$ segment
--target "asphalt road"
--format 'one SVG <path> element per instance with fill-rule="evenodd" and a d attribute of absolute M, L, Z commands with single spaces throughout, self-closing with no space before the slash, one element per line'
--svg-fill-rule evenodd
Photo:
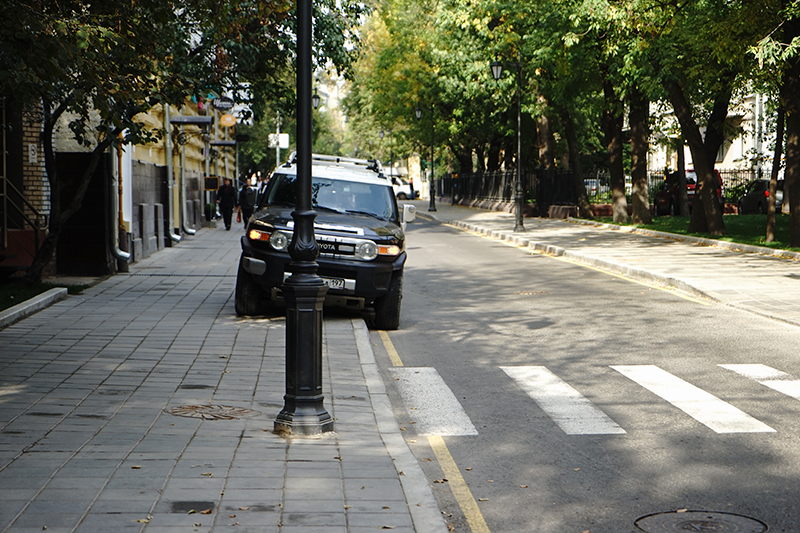
<path fill-rule="evenodd" d="M 692 511 L 710 512 L 707 519 L 683 520 L 695 529 L 671 529 L 645 521 L 638 523 L 655 531 L 763 531 L 751 518 L 767 524 L 770 532 L 799 531 L 800 503 L 796 496 L 800 470 L 800 361 L 796 356 L 800 332 L 798 328 L 476 236 L 446 225 L 419 219 L 409 227 L 409 259 L 406 267 L 401 329 L 385 334 L 371 332 L 376 355 L 405 435 L 430 480 L 441 507 L 457 532 L 613 533 L 638 532 L 636 520 L 655 513 L 669 513 L 667 520 L 698 517 Z M 739 521 L 738 515 L 745 517 L 735 530 L 725 520 Z"/>

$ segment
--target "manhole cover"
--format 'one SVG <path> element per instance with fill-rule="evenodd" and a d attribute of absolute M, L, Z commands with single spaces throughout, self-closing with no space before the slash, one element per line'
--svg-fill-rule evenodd
<path fill-rule="evenodd" d="M 165 411 L 170 414 L 183 417 L 198 418 L 206 420 L 234 420 L 256 416 L 260 413 L 256 411 L 238 407 L 219 405 L 188 405 L 170 408 Z"/>
<path fill-rule="evenodd" d="M 760 521 L 749 517 L 728 513 L 700 511 L 687 511 L 681 512 L 675 511 L 648 515 L 640 518 L 634 523 L 638 528 L 647 533 L 678 532 L 721 533 L 764 533 L 768 531 L 768 526 Z"/>

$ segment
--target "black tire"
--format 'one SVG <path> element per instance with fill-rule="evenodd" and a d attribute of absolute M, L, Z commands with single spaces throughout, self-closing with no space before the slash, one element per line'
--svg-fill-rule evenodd
<path fill-rule="evenodd" d="M 251 274 L 244 269 L 242 259 L 240 259 L 234 296 L 235 296 L 235 311 L 238 316 L 257 316 L 269 314 L 274 308 L 273 302 L 268 298 L 266 293 L 261 287 L 253 278 Z"/>
<path fill-rule="evenodd" d="M 395 330 L 399 328 L 402 293 L 402 281 L 403 275 L 402 271 L 394 272 L 390 283 L 389 290 L 387 294 L 375 300 L 374 305 L 375 316 L 373 324 L 375 329 L 382 330 Z"/>
<path fill-rule="evenodd" d="M 408 198 L 407 194 L 402 192 L 397 194 L 397 199 L 402 200 L 407 200 Z"/>

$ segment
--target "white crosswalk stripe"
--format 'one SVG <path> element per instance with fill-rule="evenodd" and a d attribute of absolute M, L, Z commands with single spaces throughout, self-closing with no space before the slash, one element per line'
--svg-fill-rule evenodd
<path fill-rule="evenodd" d="M 800 380 L 789 374 L 761 364 L 720 364 L 719 366 L 755 381 L 774 390 L 798 400 L 800 400 Z"/>
<path fill-rule="evenodd" d="M 718 433 L 775 433 L 774 429 L 721 399 L 654 365 L 611 365 L 612 369 L 668 402 L 710 429 Z M 501 370 L 508 376 L 568 435 L 625 435 L 627 431 L 572 386 L 544 366 L 500 366 Z M 421 436 L 456 436 L 479 435 L 462 405 L 434 367 L 395 367 L 388 369 L 412 421 L 416 433 Z M 736 373 L 800 401 L 800 380 L 789 374 L 762 364 L 720 364 L 719 367 Z"/>
<path fill-rule="evenodd" d="M 517 383 L 562 430 L 569 435 L 612 434 L 623 434 L 627 432 L 575 389 L 546 368 L 542 366 L 511 366 L 501 368 L 507 375 L 514 379 Z"/>
<path fill-rule="evenodd" d="M 683 411 L 696 420 L 718 433 L 741 433 L 776 432 L 772 428 L 707 392 L 653 365 L 619 365 L 612 368 Z"/>
<path fill-rule="evenodd" d="M 421 436 L 455 436 L 478 435 L 477 431 L 458 400 L 436 370 L 429 367 L 397 367 L 389 369 L 390 374 L 394 377 L 397 388 L 412 420 L 415 424 L 415 432 Z"/>

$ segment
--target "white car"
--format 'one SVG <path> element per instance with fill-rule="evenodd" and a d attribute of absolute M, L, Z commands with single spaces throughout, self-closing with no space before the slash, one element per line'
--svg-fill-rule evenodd
<path fill-rule="evenodd" d="M 394 193 L 397 199 L 401 200 L 414 199 L 419 197 L 419 191 L 413 191 L 413 199 L 412 196 L 412 187 L 411 183 L 398 177 L 391 177 Z"/>

